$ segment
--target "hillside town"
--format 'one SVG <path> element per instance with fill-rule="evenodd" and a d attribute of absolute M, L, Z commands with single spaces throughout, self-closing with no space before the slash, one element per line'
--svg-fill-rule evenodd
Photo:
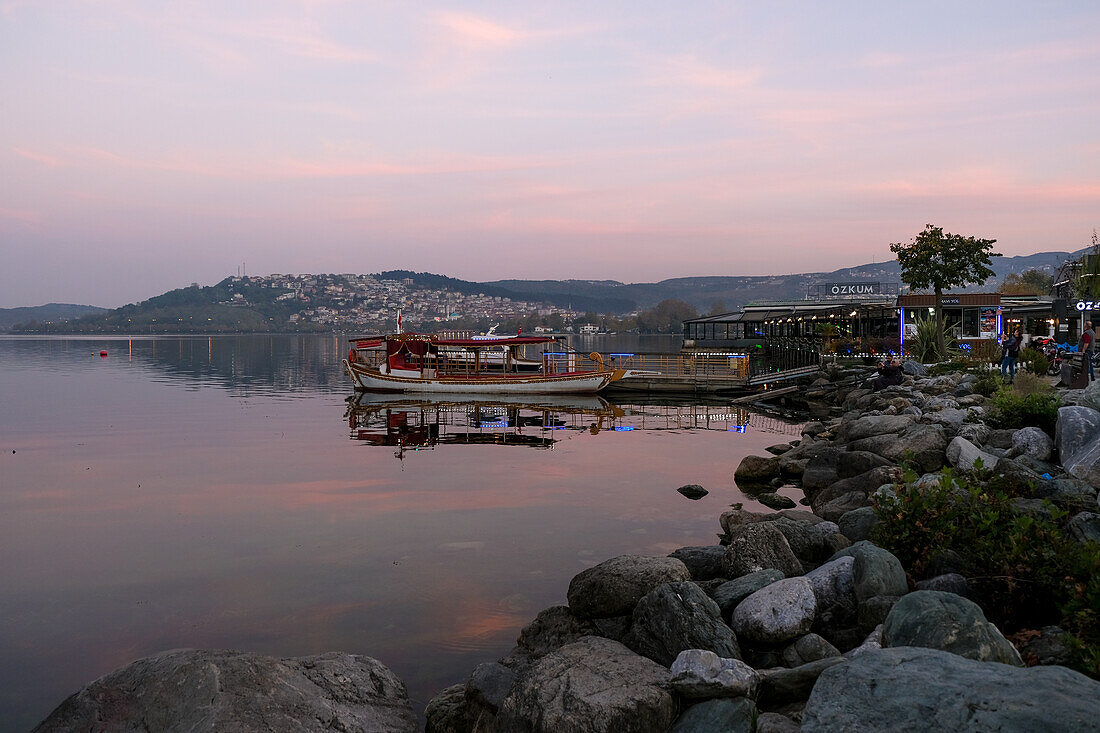
<path fill-rule="evenodd" d="M 221 304 L 245 307 L 258 305 L 257 300 L 272 301 L 289 306 L 292 311 L 286 321 L 291 324 L 313 324 L 329 327 L 391 326 L 399 310 L 407 323 L 448 322 L 463 319 L 506 320 L 536 314 L 544 316 L 556 313 L 571 319 L 575 313 L 543 303 L 512 300 L 507 297 L 466 293 L 417 285 L 412 278 L 389 280 L 368 275 L 348 274 L 273 274 L 265 276 L 232 276 L 225 281 L 232 295 Z"/>

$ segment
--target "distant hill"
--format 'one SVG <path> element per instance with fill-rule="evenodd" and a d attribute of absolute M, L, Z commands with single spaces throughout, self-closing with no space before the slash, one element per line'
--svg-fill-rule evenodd
<path fill-rule="evenodd" d="M 53 303 L 49 303 L 41 306 L 6 308 L 0 308 L 0 332 L 10 331 L 12 327 L 18 324 L 27 324 L 33 321 L 41 324 L 48 323 L 55 323 L 74 320 L 85 316 L 105 313 L 108 309 L 94 306 L 84 305 Z"/>
<path fill-rule="evenodd" d="M 483 283 L 485 287 L 495 286 L 505 288 L 511 297 L 529 300 L 553 300 L 556 304 L 567 305 L 560 300 L 572 298 L 574 310 L 593 310 L 619 313 L 652 307 L 661 300 L 672 299 L 682 300 L 705 312 L 717 304 L 732 309 L 750 302 L 805 299 L 810 284 L 851 280 L 900 283 L 900 269 L 896 259 L 887 262 L 867 264 L 825 272 L 764 276 L 708 276 L 675 278 L 653 283 L 624 284 L 616 281 L 569 280 L 565 281 L 525 280 L 506 280 Z M 1077 252 L 1047 252 L 1020 256 L 992 258 L 995 277 L 986 282 L 963 289 L 968 291 L 993 290 L 1007 274 L 1037 269 L 1054 274 L 1066 259 L 1080 256 L 1085 250 Z M 598 302 L 608 306 L 600 308 L 578 307 L 577 302 Z"/>

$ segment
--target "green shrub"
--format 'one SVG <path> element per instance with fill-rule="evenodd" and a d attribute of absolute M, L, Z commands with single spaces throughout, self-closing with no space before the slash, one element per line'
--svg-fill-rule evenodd
<path fill-rule="evenodd" d="M 1053 435 L 1061 401 L 1057 395 L 1041 391 L 1031 391 L 1030 381 L 1039 379 L 1033 375 L 1017 374 L 1017 385 L 1009 389 L 1001 389 L 993 395 L 991 407 L 986 416 L 985 422 L 991 427 L 1001 429 L 1017 429 L 1030 426 L 1039 427 L 1049 434 Z M 1020 391 L 1014 388 L 1020 385 L 1024 386 Z"/>
<path fill-rule="evenodd" d="M 957 475 L 947 469 L 936 486 L 916 488 L 908 485 L 917 477 L 910 471 L 905 484 L 895 488 L 896 495 L 878 498 L 875 509 L 879 519 L 873 541 L 892 552 L 914 577 L 924 577 L 945 551 L 957 554 L 970 583 L 979 592 L 986 615 L 1006 633 L 1058 623 L 1072 635 L 1071 645 L 1075 653 L 1075 667 L 1093 676 L 1100 676 L 1100 544 L 1075 542 L 1058 525 L 1067 515 L 1048 501 L 1043 504 L 1049 519 L 1015 511 L 1012 497 L 991 483 L 971 475 Z"/>
<path fill-rule="evenodd" d="M 976 393 L 980 394 L 986 397 L 992 396 L 1001 387 L 1001 380 L 999 372 L 985 370 L 980 373 L 972 387 Z"/>
<path fill-rule="evenodd" d="M 949 332 L 950 325 L 944 322 L 944 341 L 946 353 L 942 354 L 938 351 L 936 342 L 937 334 L 936 320 L 932 317 L 916 320 L 916 334 L 909 342 L 909 350 L 915 359 L 926 364 L 940 361 L 953 356 L 956 349 L 956 340 Z"/>
<path fill-rule="evenodd" d="M 1018 361 L 1018 369 L 1024 369 L 1032 374 L 1044 376 L 1046 375 L 1050 366 L 1050 360 L 1042 353 L 1033 347 L 1029 347 L 1021 350 Z"/>

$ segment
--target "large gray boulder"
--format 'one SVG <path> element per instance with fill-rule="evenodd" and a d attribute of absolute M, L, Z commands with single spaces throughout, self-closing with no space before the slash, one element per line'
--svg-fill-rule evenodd
<path fill-rule="evenodd" d="M 1100 543 L 1100 514 L 1093 512 L 1080 512 L 1073 517 L 1068 523 L 1067 528 L 1071 536 L 1080 542 L 1089 542 Z"/>
<path fill-rule="evenodd" d="M 61 703 L 35 730 L 41 733 L 69 731 L 319 731 L 417 731 L 419 727 L 403 684 L 387 667 L 370 657 L 332 652 L 315 656 L 279 659 L 234 651 L 175 650 L 136 661 L 93 682 Z"/>
<path fill-rule="evenodd" d="M 1063 466 L 1069 474 L 1094 486 L 1100 486 L 1100 435 L 1090 443 L 1073 454 L 1067 459 L 1063 458 Z"/>
<path fill-rule="evenodd" d="M 818 678 L 804 710 L 802 731 L 810 733 L 838 733 L 852 731 L 995 731 L 1003 733 L 1032 733 L 1039 731 L 1100 731 L 1097 702 L 1100 697 L 1100 683 L 1063 667 L 1039 667 L 1024 669 L 1004 665 L 978 662 L 938 650 L 904 647 L 867 652 L 826 670 Z"/>
<path fill-rule="evenodd" d="M 723 620 L 719 606 L 693 582 L 664 583 L 641 599 L 634 610 L 630 630 L 625 640 L 626 645 L 634 651 L 668 667 L 682 650 L 689 649 L 705 649 L 727 658 L 740 658 L 740 651 L 732 630 Z"/>
<path fill-rule="evenodd" d="M 871 535 L 879 520 L 873 507 L 866 506 L 849 511 L 842 515 L 837 522 L 841 533 L 852 542 L 870 539 Z"/>
<path fill-rule="evenodd" d="M 756 714 L 755 703 L 750 699 L 742 697 L 734 699 L 723 698 L 704 701 L 690 707 L 679 717 L 668 733 L 712 733 L 717 730 L 726 733 L 754 733 L 753 720 Z"/>
<path fill-rule="evenodd" d="M 711 545 L 707 546 L 695 546 L 679 548 L 668 556 L 680 560 L 687 567 L 692 579 L 698 581 L 710 580 L 721 576 L 724 571 L 723 560 L 725 553 L 725 547 L 718 545 Z"/>
<path fill-rule="evenodd" d="M 928 376 L 928 368 L 919 362 L 911 359 L 904 361 L 902 365 L 903 372 L 907 375 L 920 378 Z"/>
<path fill-rule="evenodd" d="M 780 655 L 783 665 L 791 668 L 822 659 L 841 656 L 841 652 L 825 639 L 817 634 L 811 633 L 800 637 L 783 649 Z"/>
<path fill-rule="evenodd" d="M 726 577 L 735 578 L 769 568 L 778 570 L 788 577 L 802 574 L 802 566 L 782 531 L 770 522 L 760 522 L 754 524 L 744 525 L 733 533 L 726 551 L 724 562 Z"/>
<path fill-rule="evenodd" d="M 965 470 L 971 470 L 975 468 L 976 463 L 980 460 L 985 470 L 993 470 L 997 463 L 998 457 L 983 451 L 969 441 L 956 435 L 946 447 L 946 457 L 949 464 L 957 468 Z"/>
<path fill-rule="evenodd" d="M 904 646 L 924 647 L 951 652 L 970 659 L 1022 666 L 1023 662 L 1018 652 L 993 624 L 989 623 L 978 605 L 958 594 L 931 590 L 918 590 L 901 598 L 895 603 L 884 621 L 882 643 L 885 648 Z"/>
<path fill-rule="evenodd" d="M 533 660 L 585 636 L 599 635 L 595 624 L 590 620 L 579 620 L 567 606 L 555 606 L 542 610 L 535 618 L 521 630 L 517 640 L 516 649 L 512 652 L 512 656 Z"/>
<path fill-rule="evenodd" d="M 848 424 L 843 432 L 843 436 L 846 442 L 850 442 L 876 435 L 901 433 L 914 422 L 913 417 L 908 415 L 870 415 L 859 418 Z"/>
<path fill-rule="evenodd" d="M 1084 406 L 1100 411 L 1100 381 L 1095 380 L 1090 382 L 1088 386 L 1082 391 L 1078 399 L 1078 404 Z"/>
<path fill-rule="evenodd" d="M 806 579 L 810 581 L 817 605 L 819 618 L 831 617 L 833 625 L 849 625 L 855 618 L 857 601 L 855 596 L 854 577 L 855 558 L 851 556 L 843 556 L 822 565 L 805 575 Z"/>
<path fill-rule="evenodd" d="M 1100 411 L 1084 406 L 1067 406 L 1059 408 L 1054 440 L 1063 466 L 1078 453 L 1095 441 L 1100 433 Z"/>
<path fill-rule="evenodd" d="M 778 528 L 784 535 L 797 558 L 815 566 L 850 543 L 840 532 L 839 527 L 831 521 L 810 522 L 784 516 L 780 516 L 770 521 L 771 525 Z"/>
<path fill-rule="evenodd" d="M 753 485 L 768 484 L 772 479 L 780 476 L 779 458 L 773 457 L 769 458 L 753 455 L 747 455 L 742 460 L 735 471 L 735 482 L 739 485 Z"/>
<path fill-rule="evenodd" d="M 1018 430 L 1013 434 L 1011 451 L 1014 456 L 1025 456 L 1040 461 L 1048 461 L 1051 457 L 1054 446 L 1053 440 L 1044 431 L 1037 427 L 1025 427 Z"/>
<path fill-rule="evenodd" d="M 725 697 L 756 697 L 760 677 L 756 670 L 739 659 L 723 658 L 708 650 L 690 649 L 679 653 L 670 667 L 672 688 L 683 697 L 690 699 Z"/>
<path fill-rule="evenodd" d="M 676 558 L 623 555 L 605 561 L 580 573 L 571 580 L 567 594 L 569 609 L 580 619 L 615 616 L 630 613 L 639 600 L 656 587 L 664 583 L 690 580 L 690 574 L 685 564 Z"/>
<path fill-rule="evenodd" d="M 676 703 L 670 691 L 670 673 L 667 668 L 636 654 L 617 642 L 599 637 L 585 637 L 545 656 L 517 681 L 504 701 L 496 718 L 496 730 L 559 733 L 566 731 L 593 733 L 645 732 L 668 729 L 676 716 Z"/>
<path fill-rule="evenodd" d="M 739 604 L 733 611 L 731 623 L 737 634 L 755 642 L 767 644 L 779 644 L 796 638 L 808 632 L 815 618 L 817 607 L 811 582 L 806 577 L 794 577 L 778 581 L 754 593 Z"/>
<path fill-rule="evenodd" d="M 807 700 L 815 684 L 822 673 L 829 668 L 845 661 L 845 657 L 829 657 L 792 668 L 775 668 L 763 670 L 761 674 L 761 684 L 758 696 L 760 705 L 766 709 L 773 710 L 788 704 L 797 703 Z"/>
<path fill-rule="evenodd" d="M 711 591 L 710 595 L 720 607 L 724 618 L 729 619 L 735 607 L 743 600 L 757 591 L 785 577 L 782 572 L 774 569 L 768 568 L 726 582 Z"/>
<path fill-rule="evenodd" d="M 852 546 L 852 554 L 854 558 L 853 571 L 853 585 L 856 598 L 860 603 L 877 596 L 901 596 L 908 592 L 908 586 L 904 570 L 895 556 L 888 551 L 868 542 L 862 542 Z"/>

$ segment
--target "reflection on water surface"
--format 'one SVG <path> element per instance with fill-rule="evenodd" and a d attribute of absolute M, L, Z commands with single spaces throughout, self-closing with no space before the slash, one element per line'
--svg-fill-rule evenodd
<path fill-rule="evenodd" d="M 128 339 L 0 339 L 0 554 L 0 660 L 0 730 L 27 730 L 71 691 L 116 667 L 156 651 L 182 647 L 231 648 L 287 657 L 341 649 L 380 658 L 405 680 L 418 711 L 437 690 L 461 680 L 479 663 L 506 654 L 520 628 L 547 606 L 563 603 L 570 577 L 599 561 L 624 553 L 665 554 L 681 546 L 713 543 L 722 509 L 737 501 L 761 508 L 736 489 L 731 476 L 742 456 L 794 436 L 795 427 L 718 402 L 615 402 L 596 397 L 556 403 L 534 398 L 518 404 L 370 397 L 355 402 L 338 366 L 347 342 L 332 335 L 188 337 Z M 692 482 L 711 491 L 700 501 L 686 500 L 675 489 Z"/>

